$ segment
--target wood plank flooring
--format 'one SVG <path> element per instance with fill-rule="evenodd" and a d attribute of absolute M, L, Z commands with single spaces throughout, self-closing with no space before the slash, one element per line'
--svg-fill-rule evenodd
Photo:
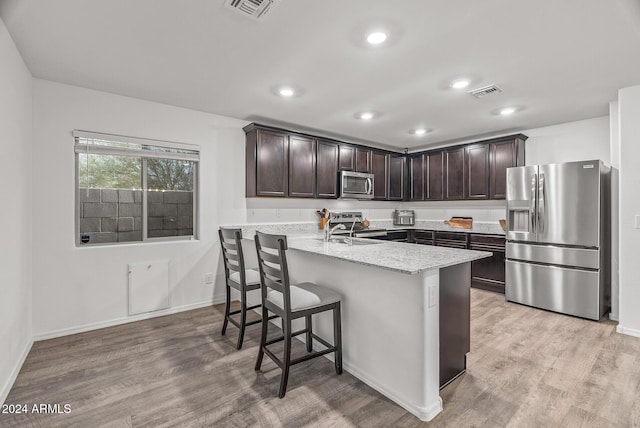
<path fill-rule="evenodd" d="M 467 373 L 443 390 L 444 411 L 427 425 L 346 372 L 336 377 L 332 362 L 322 358 L 292 367 L 286 398 L 277 399 L 280 370 L 265 357 L 262 373 L 253 371 L 259 336 L 259 325 L 248 327 L 243 350 L 235 351 L 236 329 L 230 326 L 226 337 L 220 336 L 223 310 L 222 305 L 35 343 L 5 404 L 55 404 L 70 404 L 69 414 L 0 414 L 0 427 L 168 427 L 172 426 L 359 427 L 640 427 L 640 339 L 615 333 L 615 324 L 609 321 L 593 322 L 547 312 L 505 302 L 503 295 L 472 289 L 471 346 Z M 299 344 L 294 351 L 304 353 L 304 347 Z"/>

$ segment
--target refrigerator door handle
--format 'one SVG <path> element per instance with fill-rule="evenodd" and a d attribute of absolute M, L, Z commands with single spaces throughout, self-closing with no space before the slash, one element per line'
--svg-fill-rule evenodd
<path fill-rule="evenodd" d="M 537 223 L 537 227 L 540 233 L 544 233 L 545 223 L 544 216 L 545 218 L 545 180 L 544 173 L 541 172 L 539 175 L 538 196 L 538 204 Z"/>
<path fill-rule="evenodd" d="M 533 174 L 531 178 L 531 195 L 530 200 L 529 215 L 531 227 L 531 233 L 536 233 L 536 214 L 535 210 L 536 204 L 537 177 L 537 174 Z"/>

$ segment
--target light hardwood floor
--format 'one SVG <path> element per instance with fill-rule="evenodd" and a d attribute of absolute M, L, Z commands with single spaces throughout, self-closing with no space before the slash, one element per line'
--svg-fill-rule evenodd
<path fill-rule="evenodd" d="M 98 427 L 220 426 L 225 427 L 265 426 L 408 427 L 416 426 L 481 427 L 640 427 L 640 340 L 615 333 L 615 324 L 609 321 L 593 322 L 547 312 L 505 302 L 502 295 L 473 289 L 472 294 L 472 340 L 467 373 L 443 390 L 444 411 L 427 425 L 346 372 L 336 377 L 332 362 L 322 358 L 292 367 L 286 398 L 276 398 L 280 371 L 270 360 L 265 359 L 262 374 L 253 371 L 259 336 L 259 326 L 248 327 L 243 350 L 235 351 L 236 329 L 230 326 L 226 337 L 220 337 L 223 309 L 222 305 L 35 343 L 5 404 L 70 404 L 70 414 L 0 414 L 0 427 L 39 427 Z M 296 352 L 304 352 L 304 346 L 296 346 Z M 402 364 L 402 355 L 399 351 L 397 363 Z"/>

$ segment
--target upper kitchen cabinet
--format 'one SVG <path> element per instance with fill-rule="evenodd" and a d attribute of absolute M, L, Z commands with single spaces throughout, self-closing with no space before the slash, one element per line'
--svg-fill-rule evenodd
<path fill-rule="evenodd" d="M 426 171 L 425 158 L 429 155 L 421 154 L 419 155 L 413 155 L 409 157 L 409 199 L 413 201 L 425 200 L 425 169 Z"/>
<path fill-rule="evenodd" d="M 356 151 L 355 147 L 345 144 L 339 144 L 339 170 L 355 171 L 356 165 Z"/>
<path fill-rule="evenodd" d="M 425 167 L 425 200 L 444 200 L 444 154 L 441 150 L 437 152 L 430 152 L 424 155 L 425 161 L 424 163 Z"/>
<path fill-rule="evenodd" d="M 388 186 L 389 168 L 388 155 L 383 152 L 378 152 L 376 151 L 371 153 L 371 162 L 372 166 L 371 171 L 374 175 L 374 199 L 379 200 L 386 200 L 388 197 Z"/>
<path fill-rule="evenodd" d="M 487 144 L 480 143 L 466 146 L 465 149 L 466 162 L 465 177 L 465 199 L 489 199 L 489 178 L 490 174 L 489 159 L 490 146 Z"/>
<path fill-rule="evenodd" d="M 388 191 L 388 200 L 403 200 L 405 195 L 405 188 L 404 184 L 406 180 L 405 166 L 406 162 L 405 156 L 389 154 L 387 155 L 389 168 Z"/>
<path fill-rule="evenodd" d="M 505 199 L 506 195 L 506 169 L 510 167 L 521 166 L 525 165 L 525 143 L 527 136 L 520 134 L 519 135 L 507 137 L 505 139 L 495 140 L 489 144 L 490 173 L 489 192 L 491 199 Z"/>
<path fill-rule="evenodd" d="M 318 140 L 316 152 L 317 153 L 316 162 L 316 198 L 335 198 L 339 197 L 338 190 L 339 150 L 338 144 L 328 141 Z"/>
<path fill-rule="evenodd" d="M 464 177 L 465 165 L 465 147 L 460 147 L 443 151 L 444 157 L 444 200 L 461 200 L 465 198 L 466 190 Z"/>
<path fill-rule="evenodd" d="M 284 197 L 288 196 L 289 134 L 269 129 L 257 128 L 253 124 L 244 128 L 246 133 L 246 197 L 252 197 L 257 196 Z"/>
<path fill-rule="evenodd" d="M 289 145 L 288 196 L 292 197 L 311 198 L 315 198 L 316 184 L 316 140 L 310 138 L 294 135 L 290 135 L 289 140 Z"/>
<path fill-rule="evenodd" d="M 357 147 L 355 153 L 356 157 L 355 170 L 356 172 L 367 173 L 371 173 L 372 171 L 371 167 L 372 155 L 372 151 L 364 148 Z"/>

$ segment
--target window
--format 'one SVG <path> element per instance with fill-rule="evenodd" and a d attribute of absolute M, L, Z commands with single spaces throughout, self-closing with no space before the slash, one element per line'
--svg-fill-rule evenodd
<path fill-rule="evenodd" d="M 199 151 L 193 146 L 120 136 L 74 131 L 76 164 L 76 245 L 81 246 L 110 243 L 152 241 L 166 239 L 197 239 L 197 182 L 199 158 Z"/>

